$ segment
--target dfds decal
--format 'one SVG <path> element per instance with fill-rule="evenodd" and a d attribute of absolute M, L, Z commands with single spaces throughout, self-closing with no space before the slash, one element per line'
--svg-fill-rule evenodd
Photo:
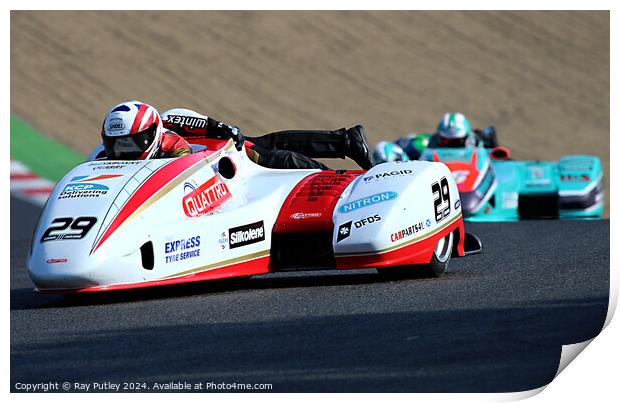
<path fill-rule="evenodd" d="M 184 187 L 188 192 L 183 198 L 182 204 L 186 216 L 191 217 L 197 217 L 211 212 L 226 201 L 231 197 L 229 190 L 225 184 L 221 182 L 214 176 L 202 185 L 196 188 L 191 184 L 186 182 Z"/>

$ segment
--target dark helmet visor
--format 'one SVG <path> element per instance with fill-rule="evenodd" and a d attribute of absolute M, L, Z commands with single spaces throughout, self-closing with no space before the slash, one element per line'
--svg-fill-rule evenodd
<path fill-rule="evenodd" d="M 107 158 L 109 159 L 126 160 L 132 160 L 139 159 L 154 141 L 157 127 L 157 124 L 153 124 L 142 132 L 140 132 L 123 136 L 102 136 L 103 143 Z"/>

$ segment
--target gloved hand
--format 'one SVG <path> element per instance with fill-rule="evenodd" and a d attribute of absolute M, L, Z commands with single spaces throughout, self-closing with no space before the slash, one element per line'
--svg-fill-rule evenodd
<path fill-rule="evenodd" d="M 214 119 L 208 117 L 207 128 L 207 136 L 209 137 L 221 139 L 232 139 L 235 143 L 237 150 L 242 150 L 245 139 L 244 135 L 241 132 L 238 127 L 225 124 Z"/>

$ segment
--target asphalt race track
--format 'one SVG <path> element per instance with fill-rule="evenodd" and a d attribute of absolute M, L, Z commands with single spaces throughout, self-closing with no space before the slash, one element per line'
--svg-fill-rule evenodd
<path fill-rule="evenodd" d="M 11 197 L 11 390 L 17 382 L 69 381 L 98 382 L 224 382 L 273 383 L 273 392 L 298 391 L 431 391 L 488 392 L 518 391 L 536 388 L 551 381 L 557 369 L 562 345 L 588 340 L 600 332 L 606 316 L 609 285 L 609 221 L 547 221 L 494 224 L 467 224 L 468 231 L 478 234 L 486 247 L 482 255 L 452 260 L 447 275 L 439 279 L 386 280 L 372 270 L 352 272 L 319 272 L 267 275 L 244 281 L 223 281 L 120 294 L 90 302 L 67 303 L 61 296 L 35 295 L 25 268 L 25 258 L 39 209 Z"/>

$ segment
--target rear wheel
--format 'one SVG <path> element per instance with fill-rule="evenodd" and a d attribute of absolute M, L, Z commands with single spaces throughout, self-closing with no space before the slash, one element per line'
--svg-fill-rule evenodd
<path fill-rule="evenodd" d="M 436 245 L 430 262 L 426 265 L 417 265 L 385 268 L 377 269 L 379 273 L 387 277 L 396 279 L 401 278 L 430 277 L 440 277 L 447 269 L 452 252 L 453 246 L 453 232 L 450 232 L 448 235 L 438 241 Z"/>

